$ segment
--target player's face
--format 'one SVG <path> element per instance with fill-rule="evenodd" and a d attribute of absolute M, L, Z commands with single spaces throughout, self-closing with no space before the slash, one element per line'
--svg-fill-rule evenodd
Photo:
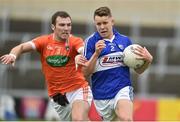
<path fill-rule="evenodd" d="M 70 18 L 68 16 L 67 18 L 57 17 L 56 20 L 56 24 L 51 26 L 55 26 L 54 27 L 54 30 L 53 27 L 52 28 L 54 32 L 55 36 L 56 39 L 66 41 L 68 39 L 71 32 L 72 27 L 72 23 Z"/>
<path fill-rule="evenodd" d="M 96 27 L 97 30 L 101 36 L 101 37 L 111 39 L 113 35 L 113 28 L 114 22 L 112 18 L 113 17 L 106 16 L 99 17 L 101 16 L 95 16 L 94 20 Z"/>

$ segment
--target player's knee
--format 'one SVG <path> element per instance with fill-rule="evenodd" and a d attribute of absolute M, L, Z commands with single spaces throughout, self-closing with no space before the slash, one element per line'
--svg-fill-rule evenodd
<path fill-rule="evenodd" d="M 123 114 L 120 114 L 119 116 L 119 120 L 124 121 L 128 121 L 128 122 L 133 120 L 131 116 Z"/>
<path fill-rule="evenodd" d="M 77 117 L 72 117 L 72 121 L 83 121 L 83 118 Z"/>
<path fill-rule="evenodd" d="M 72 121 L 83 121 L 88 119 L 84 116 L 82 115 L 77 115 L 73 116 L 72 114 Z"/>

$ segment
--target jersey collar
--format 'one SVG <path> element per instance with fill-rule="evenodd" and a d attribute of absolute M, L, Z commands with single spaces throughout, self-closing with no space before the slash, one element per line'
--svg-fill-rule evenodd
<path fill-rule="evenodd" d="M 114 41 L 115 35 L 113 35 L 111 39 L 104 39 L 102 40 L 108 41 L 112 43 L 113 39 Z"/>

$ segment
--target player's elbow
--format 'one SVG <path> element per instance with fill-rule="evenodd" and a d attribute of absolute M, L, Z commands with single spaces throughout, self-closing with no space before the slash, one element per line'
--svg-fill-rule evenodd
<path fill-rule="evenodd" d="M 82 72 L 85 78 L 87 78 L 92 74 L 86 69 L 88 68 L 83 67 L 82 70 Z"/>
<path fill-rule="evenodd" d="M 89 73 L 84 70 L 82 70 L 82 72 L 85 78 L 89 77 L 91 75 Z"/>
<path fill-rule="evenodd" d="M 135 72 L 140 75 L 141 74 L 145 71 L 140 69 L 135 69 Z"/>

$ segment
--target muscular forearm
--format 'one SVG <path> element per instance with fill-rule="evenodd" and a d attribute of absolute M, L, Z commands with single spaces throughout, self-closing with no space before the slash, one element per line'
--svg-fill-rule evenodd
<path fill-rule="evenodd" d="M 23 48 L 21 44 L 13 48 L 10 52 L 10 54 L 13 54 L 17 57 L 19 57 L 23 51 L 22 48 Z"/>
<path fill-rule="evenodd" d="M 86 67 L 85 67 L 82 69 L 85 76 L 86 77 L 90 76 L 95 70 L 97 60 L 101 52 L 106 46 L 105 41 L 103 40 L 99 40 L 95 45 L 95 50 L 94 54 L 93 54 L 88 62 L 87 61 Z"/>
<path fill-rule="evenodd" d="M 13 48 L 10 52 L 10 54 L 14 54 L 17 58 L 18 57 L 23 53 L 28 52 L 33 50 L 33 49 L 31 44 L 27 42 L 28 43 L 23 43 Z"/>
<path fill-rule="evenodd" d="M 145 62 L 145 64 L 141 67 L 137 69 L 135 69 L 136 73 L 141 74 L 149 67 L 150 63 L 149 62 Z"/>

